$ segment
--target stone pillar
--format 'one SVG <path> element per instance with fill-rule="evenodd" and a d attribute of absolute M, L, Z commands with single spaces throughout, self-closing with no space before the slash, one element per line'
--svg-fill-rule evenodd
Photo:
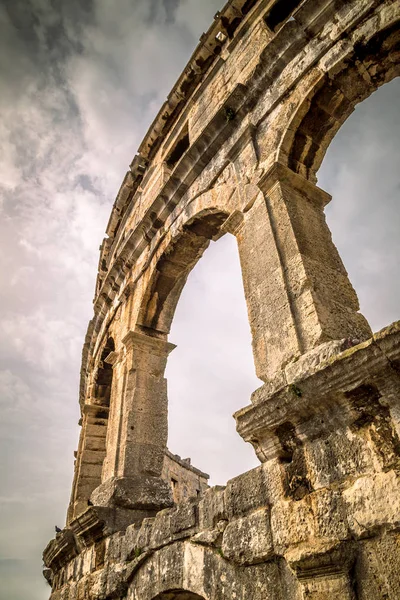
<path fill-rule="evenodd" d="M 75 467 L 74 481 L 67 518 L 68 523 L 88 508 L 88 501 L 92 492 L 101 482 L 101 475 L 103 463 L 106 453 L 106 440 L 108 417 L 108 408 L 90 404 L 86 404 L 83 408 L 82 425 Z"/>
<path fill-rule="evenodd" d="M 243 214 L 242 222 L 235 232 L 238 242 L 245 292 L 253 338 L 253 347 L 257 375 L 264 381 L 272 380 L 284 366 L 324 342 L 346 338 L 362 340 L 371 337 L 371 330 L 366 320 L 359 312 L 358 299 L 334 244 L 325 220 L 324 207 L 332 199 L 327 193 L 277 162 L 261 179 L 258 185 L 262 192 L 248 211 Z"/>
<path fill-rule="evenodd" d="M 113 428 L 114 434 L 108 441 L 107 456 L 110 452 L 115 456 L 112 473 L 92 495 L 91 501 L 98 506 L 122 506 L 136 509 L 157 510 L 173 504 L 170 487 L 161 478 L 168 433 L 168 413 L 167 382 L 164 375 L 168 354 L 176 347 L 164 340 L 136 332 L 129 332 L 123 340 L 125 348 L 124 370 L 120 408 L 113 417 L 116 421 Z"/>

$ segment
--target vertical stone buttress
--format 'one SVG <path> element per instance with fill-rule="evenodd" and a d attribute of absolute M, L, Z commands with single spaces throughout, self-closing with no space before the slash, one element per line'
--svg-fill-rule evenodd
<path fill-rule="evenodd" d="M 103 471 L 103 482 L 92 494 L 91 501 L 98 506 L 121 506 L 134 509 L 158 510 L 172 504 L 170 486 L 161 479 L 168 432 L 168 415 L 167 382 L 164 375 L 168 355 L 175 346 L 163 340 L 137 332 L 130 332 L 123 338 L 124 356 L 121 360 L 122 377 L 120 374 L 119 407 L 113 413 L 111 428 L 114 434 L 107 439 L 107 458 Z"/>
<path fill-rule="evenodd" d="M 364 317 L 358 312 L 359 306 L 357 296 L 348 278 L 347 273 L 335 246 L 325 219 L 324 208 L 331 198 L 327 193 L 277 162 L 261 179 L 258 184 L 261 191 L 251 209 L 243 215 L 242 222 L 236 231 L 242 268 L 244 286 L 253 338 L 253 348 L 257 375 L 264 381 L 273 380 L 284 366 L 325 342 L 346 338 L 364 340 L 371 336 L 370 327 Z"/>

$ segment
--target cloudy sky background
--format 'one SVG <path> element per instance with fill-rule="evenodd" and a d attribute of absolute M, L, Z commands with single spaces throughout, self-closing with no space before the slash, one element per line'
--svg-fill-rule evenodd
<path fill-rule="evenodd" d="M 111 207 L 127 167 L 148 127 L 187 60 L 202 31 L 206 30 L 223 0 L 1 0 L 0 5 L 0 403 L 0 597 L 9 600 L 46 600 L 50 590 L 41 578 L 41 552 L 53 533 L 55 524 L 63 526 L 71 485 L 74 452 L 78 442 L 78 381 L 82 342 L 90 316 L 99 250 Z M 256 464 L 253 452 L 237 435 L 231 413 L 249 403 L 250 393 L 260 384 L 254 375 L 248 326 L 235 240 L 229 235 L 211 246 L 192 273 L 179 303 L 170 339 L 179 346 L 171 355 L 168 371 L 170 406 L 170 448 L 212 474 L 212 483 L 221 483 Z M 362 309 L 375 330 L 400 317 L 399 251 L 400 129 L 400 80 L 387 85 L 358 108 L 334 140 L 320 172 L 319 184 L 335 197 L 327 211 L 329 225 L 361 300 Z"/>

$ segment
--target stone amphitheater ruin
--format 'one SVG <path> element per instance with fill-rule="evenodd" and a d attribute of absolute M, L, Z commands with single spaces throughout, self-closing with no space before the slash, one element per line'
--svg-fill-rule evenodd
<path fill-rule="evenodd" d="M 201 41 L 140 146 L 115 201 L 101 250 L 94 308 L 83 351 L 80 397 L 82 427 L 66 527 L 44 549 L 45 575 L 52 587 L 51 600 L 326 600 L 400 600 L 400 324 L 394 324 L 374 335 L 359 309 L 358 300 L 325 222 L 324 207 L 332 198 L 316 185 L 316 174 L 332 138 L 356 106 L 379 87 L 400 74 L 400 0 L 229 0 Z M 253 446 L 261 465 L 229 481 L 225 487 L 208 488 L 207 476 L 167 450 L 167 390 L 164 372 L 168 356 L 175 346 L 167 340 L 178 299 L 189 273 L 210 243 L 228 232 L 237 237 L 257 375 L 265 383 L 251 396 L 251 403 L 235 414 L 238 434 Z"/>

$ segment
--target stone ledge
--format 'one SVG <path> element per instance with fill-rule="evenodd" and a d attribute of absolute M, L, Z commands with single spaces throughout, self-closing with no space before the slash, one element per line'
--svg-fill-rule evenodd
<path fill-rule="evenodd" d="M 51 540 L 43 552 L 43 559 L 44 565 L 54 573 L 58 571 L 75 557 L 78 555 L 79 551 L 74 534 L 71 529 L 65 529 L 57 534 L 55 539 Z"/>
<path fill-rule="evenodd" d="M 277 449 L 273 437 L 278 427 L 286 422 L 299 423 L 316 414 L 323 414 L 340 409 L 340 418 L 344 426 L 346 422 L 350 426 L 355 417 L 344 396 L 361 385 L 372 383 L 378 387 L 383 385 L 389 375 L 397 380 L 400 376 L 397 365 L 400 360 L 400 324 L 397 322 L 384 329 L 365 342 L 354 345 L 351 340 L 343 340 L 322 345 L 304 356 L 297 362 L 287 366 L 285 370 L 286 386 L 281 378 L 275 390 L 272 384 L 267 384 L 255 391 L 252 398 L 253 404 L 235 413 L 238 433 L 257 448 L 258 440 L 263 439 L 263 449 L 258 451 L 259 458 L 263 462 L 275 456 Z"/>
<path fill-rule="evenodd" d="M 165 508 L 172 507 L 173 502 L 171 489 L 167 482 L 158 477 L 143 476 L 134 478 L 119 477 L 112 478 L 100 485 L 91 495 L 91 501 L 94 505 L 104 507 L 132 509 L 138 511 L 149 511 L 154 513 Z M 141 516 L 153 516 L 148 514 Z"/>

